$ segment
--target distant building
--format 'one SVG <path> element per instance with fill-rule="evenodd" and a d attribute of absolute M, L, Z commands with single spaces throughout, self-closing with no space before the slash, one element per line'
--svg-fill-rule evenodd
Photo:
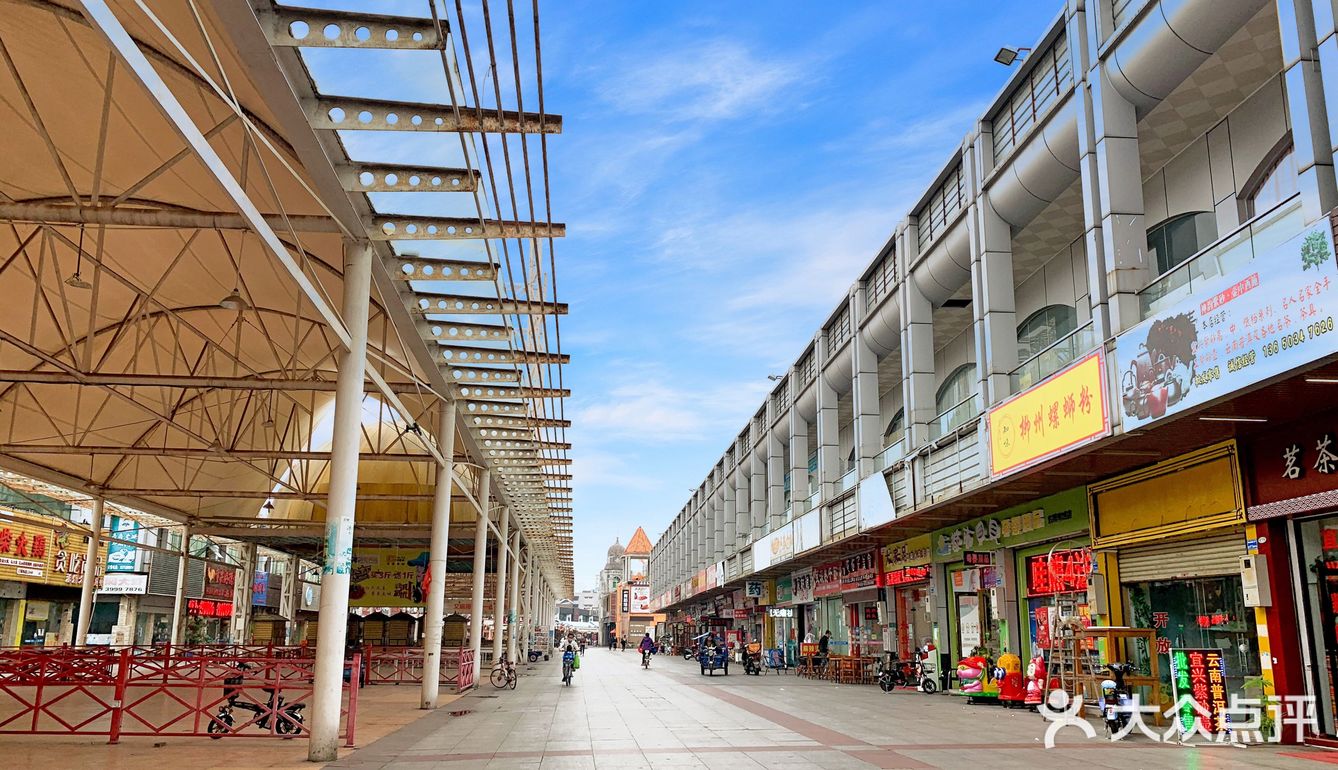
<path fill-rule="evenodd" d="M 617 539 L 608 551 L 608 559 L 598 581 L 599 602 L 602 612 L 601 625 L 605 644 L 611 637 L 618 639 L 627 638 L 629 643 L 635 643 L 647 630 L 654 634 L 656 625 L 664 622 L 665 616 L 650 612 L 649 560 L 653 544 L 639 526 L 625 549 Z"/>

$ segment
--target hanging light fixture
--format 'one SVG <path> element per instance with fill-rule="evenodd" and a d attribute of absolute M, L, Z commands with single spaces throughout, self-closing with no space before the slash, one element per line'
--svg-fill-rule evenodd
<path fill-rule="evenodd" d="M 244 311 L 250 306 L 240 294 L 238 289 L 234 288 L 229 294 L 219 301 L 219 306 L 225 309 L 237 311 Z"/>
<path fill-rule="evenodd" d="M 65 285 L 76 289 L 87 290 L 92 288 L 91 284 L 81 278 L 81 272 L 83 248 L 84 236 L 84 227 L 81 225 L 79 233 L 79 239 L 76 260 L 76 268 L 73 274 L 64 281 Z"/>

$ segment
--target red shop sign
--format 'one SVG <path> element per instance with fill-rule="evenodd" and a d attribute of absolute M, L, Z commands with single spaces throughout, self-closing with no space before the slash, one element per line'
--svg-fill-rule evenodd
<path fill-rule="evenodd" d="M 1065 593 L 1086 592 L 1091 568 L 1091 551 L 1087 549 L 1074 549 L 1070 550 L 1058 550 L 1051 553 L 1027 557 L 1027 576 L 1028 596 L 1041 596 Z"/>
<path fill-rule="evenodd" d="M 842 587 L 842 578 L 843 566 L 842 562 L 831 562 L 813 568 L 814 588 L 814 595 L 818 597 L 832 596 L 841 593 Z"/>
<path fill-rule="evenodd" d="M 878 581 L 879 561 L 877 550 L 871 550 L 845 558 L 841 564 L 841 591 L 851 591 L 876 586 Z"/>
<path fill-rule="evenodd" d="M 205 599 L 190 599 L 187 603 L 187 614 L 204 617 L 227 618 L 232 617 L 233 602 L 214 601 Z"/>
<path fill-rule="evenodd" d="M 1302 424 L 1295 424 L 1270 431 L 1251 440 L 1247 444 L 1249 461 L 1246 465 L 1252 483 L 1253 497 L 1249 513 L 1252 520 L 1277 515 L 1268 504 L 1338 490 L 1338 413 L 1329 412 Z M 1327 508 L 1331 503 L 1325 502 L 1326 498 L 1315 498 L 1313 505 L 1290 506 L 1279 513 L 1294 514 L 1305 513 L 1317 507 Z M 1264 509 L 1257 512 L 1256 507 L 1262 505 Z"/>
<path fill-rule="evenodd" d="M 882 585 L 886 587 L 898 586 L 922 582 L 929 579 L 931 569 L 929 565 L 919 565 L 915 566 L 909 566 L 883 574 Z"/>

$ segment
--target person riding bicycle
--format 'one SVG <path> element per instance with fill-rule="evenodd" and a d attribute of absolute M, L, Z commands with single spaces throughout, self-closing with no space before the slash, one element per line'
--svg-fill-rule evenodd
<path fill-rule="evenodd" d="M 638 646 L 638 650 L 641 652 L 644 666 L 648 658 L 656 652 L 656 645 L 649 632 L 646 632 L 643 638 Z"/>
<path fill-rule="evenodd" d="M 568 643 L 563 653 L 562 662 L 562 680 L 564 684 L 569 684 L 573 676 L 574 666 L 577 654 L 574 647 Z"/>

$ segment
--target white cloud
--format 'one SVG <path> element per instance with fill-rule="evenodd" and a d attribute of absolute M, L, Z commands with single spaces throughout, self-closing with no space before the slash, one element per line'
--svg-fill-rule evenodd
<path fill-rule="evenodd" d="M 637 50 L 601 89 L 604 98 L 619 109 L 631 112 L 655 113 L 657 117 L 670 121 L 723 120 L 775 110 L 781 97 L 801 80 L 804 68 L 795 60 L 766 59 L 749 50 L 738 41 L 717 39 L 697 42 L 690 46 L 665 51 L 656 56 L 646 57 L 645 51 Z"/>
<path fill-rule="evenodd" d="M 606 390 L 597 403 L 589 403 L 577 409 L 574 419 L 583 434 L 595 433 L 600 444 L 629 438 L 644 446 L 699 441 L 711 435 L 718 426 L 740 424 L 754 411 L 767 390 L 766 383 L 719 383 L 700 388 L 694 388 L 680 380 L 647 369 L 638 376 L 627 377 Z"/>

